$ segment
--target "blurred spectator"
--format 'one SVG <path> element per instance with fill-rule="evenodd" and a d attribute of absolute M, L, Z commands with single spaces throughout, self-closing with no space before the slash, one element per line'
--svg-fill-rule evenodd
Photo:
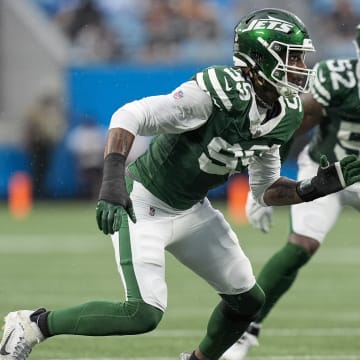
<path fill-rule="evenodd" d="M 360 21 L 360 15 L 356 6 L 356 3 L 359 3 L 359 1 L 349 0 L 335 0 L 334 9 L 331 15 L 336 28 L 334 33 L 338 32 L 341 36 L 346 37 L 350 39 L 354 39 L 354 30 Z"/>
<path fill-rule="evenodd" d="M 353 40 L 355 35 L 355 31 L 356 25 L 360 23 L 360 0 L 312 0 L 311 5 L 313 12 L 313 21 L 316 23 L 321 23 L 321 27 L 316 27 L 317 42 L 315 42 L 316 47 L 322 58 L 351 57 L 356 55 L 353 44 Z"/>
<path fill-rule="evenodd" d="M 146 27 L 144 21 L 144 15 L 151 4 L 152 0 L 95 0 L 99 9 L 103 12 L 104 19 L 117 37 L 117 46 L 121 47 L 121 59 L 137 59 L 145 45 L 146 39 Z"/>
<path fill-rule="evenodd" d="M 145 15 L 145 23 L 147 31 L 147 37 L 144 52 L 144 59 L 154 61 L 152 60 L 176 59 L 176 51 L 177 43 L 182 40 L 184 29 L 182 28 L 180 20 L 174 10 L 169 1 L 153 0 L 151 5 Z"/>
<path fill-rule="evenodd" d="M 122 50 L 119 45 L 120 41 L 115 34 L 110 28 L 105 21 L 102 13 L 93 0 L 80 0 L 77 7 L 73 8 L 69 8 L 56 14 L 54 19 L 62 29 L 73 45 L 74 60 L 99 61 L 118 59 L 122 57 Z"/>
<path fill-rule="evenodd" d="M 62 140 L 66 127 L 66 123 L 59 93 L 56 91 L 43 94 L 31 107 L 25 117 L 25 145 L 30 158 L 30 164 L 35 198 L 46 197 L 46 192 L 45 186 L 46 184 L 46 178 L 52 158 L 54 148 Z"/>
<path fill-rule="evenodd" d="M 182 63 L 186 62 L 231 63 L 231 50 L 227 45 L 233 35 L 233 28 L 243 14 L 253 10 L 269 6 L 266 0 L 109 0 L 32 0 L 39 4 L 47 13 L 59 22 L 74 43 L 74 51 L 77 57 L 86 60 L 136 61 L 152 63 L 161 62 Z M 360 0 L 308 0 L 303 2 L 296 0 L 273 0 L 270 6 L 286 9 L 306 19 L 317 50 L 310 64 L 324 58 L 341 56 L 348 57 L 355 55 L 352 44 L 353 32 L 356 24 L 360 23 Z"/>
<path fill-rule="evenodd" d="M 214 10 L 209 3 L 203 0 L 192 0 L 174 1 L 152 0 L 144 19 L 147 31 L 147 41 L 144 53 L 144 60 L 149 61 L 191 61 L 195 59 L 190 57 L 188 51 L 186 56 L 182 53 L 183 49 L 190 46 L 195 50 L 195 58 L 202 54 L 207 44 L 212 43 L 210 58 L 219 55 L 214 45 L 220 37 L 220 29 L 218 25 L 218 19 Z M 207 54 L 207 60 L 209 60 L 209 54 Z"/>
<path fill-rule="evenodd" d="M 93 199 L 97 199 L 99 188 L 101 183 L 103 160 L 103 154 L 106 138 L 107 128 L 99 125 L 97 121 L 92 116 L 84 115 L 77 126 L 72 129 L 69 134 L 67 140 L 67 147 L 72 152 L 75 157 L 78 178 L 78 182 L 80 186 L 80 196 L 84 198 Z"/>
<path fill-rule="evenodd" d="M 179 2 L 174 2 L 174 6 L 182 21 L 183 26 L 186 30 L 185 36 L 182 43 L 179 47 L 179 58 L 183 61 L 195 61 L 208 62 L 221 61 L 229 56 L 229 60 L 231 60 L 232 54 L 230 49 L 224 38 L 223 28 L 219 25 L 222 20 L 216 13 L 216 8 L 212 6 L 209 1 L 199 0 L 186 0 Z"/>

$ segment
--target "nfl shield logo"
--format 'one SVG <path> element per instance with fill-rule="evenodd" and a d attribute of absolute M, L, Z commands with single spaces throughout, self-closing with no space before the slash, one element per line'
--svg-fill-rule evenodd
<path fill-rule="evenodd" d="M 178 100 L 182 98 L 184 95 L 183 91 L 181 90 L 178 91 L 173 94 L 173 97 Z"/>
<path fill-rule="evenodd" d="M 154 216 L 155 214 L 155 208 L 151 206 L 150 206 L 149 210 L 149 214 L 150 216 Z"/>

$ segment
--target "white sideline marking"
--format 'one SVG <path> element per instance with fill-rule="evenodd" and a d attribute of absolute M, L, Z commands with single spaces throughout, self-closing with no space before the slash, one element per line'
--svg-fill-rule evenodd
<path fill-rule="evenodd" d="M 249 357 L 249 360 L 303 360 L 359 360 L 360 358 L 358 355 L 302 355 L 295 355 L 275 356 L 270 355 L 268 356 Z"/>
<path fill-rule="evenodd" d="M 293 355 L 277 356 L 269 355 L 267 356 L 249 357 L 249 360 L 309 360 L 360 360 L 360 357 L 357 355 L 301 355 Z M 100 358 L 96 357 L 92 358 L 77 358 L 76 360 L 172 360 L 176 359 L 176 355 L 172 357 L 128 357 Z M 52 359 L 55 360 L 74 360 L 73 358 L 70 359 L 63 358 L 59 359 Z"/>
<path fill-rule="evenodd" d="M 360 336 L 360 328 L 334 328 L 330 329 L 326 328 L 303 329 L 285 328 L 279 329 L 271 328 L 267 328 L 262 330 L 261 336 L 276 337 L 295 337 L 299 336 L 316 337 L 337 337 L 356 336 Z M 177 330 L 171 329 L 167 330 L 156 330 L 149 333 L 136 335 L 138 337 L 175 338 L 181 337 L 184 338 L 202 337 L 204 334 L 204 332 L 199 330 Z M 62 337 L 72 338 L 74 335 L 62 335 Z M 360 360 L 360 356 L 356 359 Z M 84 358 L 79 360 L 85 360 Z M 98 359 L 101 360 L 106 360 L 104 359 Z"/>
<path fill-rule="evenodd" d="M 262 331 L 262 336 L 291 337 L 301 336 L 318 337 L 360 336 L 360 328 L 322 328 L 304 329 L 284 328 L 280 329 L 270 328 L 264 328 Z M 142 335 L 142 336 L 153 337 L 166 337 L 170 338 L 175 337 L 192 337 L 201 336 L 204 334 L 203 331 L 195 330 L 173 330 L 169 329 L 169 330 L 162 329 Z"/>

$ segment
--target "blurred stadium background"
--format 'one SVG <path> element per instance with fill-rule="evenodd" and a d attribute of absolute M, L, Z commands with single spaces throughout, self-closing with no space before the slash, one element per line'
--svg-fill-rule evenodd
<path fill-rule="evenodd" d="M 233 29 L 239 18 L 248 11 L 264 7 L 280 7 L 292 11 L 300 16 L 308 26 L 317 49 L 316 55 L 307 61 L 311 65 L 317 60 L 333 56 L 352 56 L 356 54 L 352 42 L 356 25 L 360 18 L 360 0 L 275 0 L 271 2 L 258 0 L 25 0 L 2 0 L 0 4 L 0 176 L 0 197 L 6 199 L 10 177 L 17 171 L 37 172 L 42 179 L 36 179 L 35 186 L 44 181 L 41 197 L 61 198 L 78 197 L 84 188 L 79 171 L 79 162 L 92 151 L 94 166 L 99 166 L 98 148 L 94 148 L 94 135 L 71 134 L 78 125 L 91 125 L 103 134 L 107 127 L 112 113 L 125 102 L 145 96 L 168 92 L 199 69 L 214 64 L 231 64 Z M 44 150 L 45 144 L 30 146 L 40 132 L 35 126 L 40 126 L 50 145 Z M 285 170 L 290 176 L 294 175 L 294 163 L 288 162 Z M 43 152 L 37 155 L 30 151 L 36 146 L 42 146 Z M 44 164 L 38 168 L 35 160 L 39 157 Z M 224 188 L 213 195 L 225 196 Z M 96 172 L 89 176 L 97 177 Z"/>
<path fill-rule="evenodd" d="M 83 166 L 91 165 L 93 171 L 85 175 L 95 186 L 101 164 L 102 146 L 91 146 L 102 143 L 111 114 L 120 106 L 130 100 L 145 96 L 168 92 L 199 69 L 214 64 L 232 64 L 232 31 L 239 18 L 248 11 L 265 7 L 280 7 L 298 14 L 308 26 L 318 52 L 308 62 L 310 66 L 318 60 L 335 56 L 356 56 L 353 40 L 356 26 L 360 21 L 360 0 L 181 0 L 1 0 L 0 5 L 0 150 L 0 315 L 17 308 L 34 308 L 40 305 L 57 308 L 96 298 L 115 300 L 123 298 L 122 288 L 113 263 L 111 243 L 97 231 L 94 216 L 94 189 L 85 190 Z M 292 291 L 273 312 L 267 321 L 261 347 L 251 353 L 250 358 L 261 360 L 351 360 L 360 359 L 360 324 L 358 278 L 360 252 L 354 225 L 359 214 L 349 208 L 336 225 L 325 246 L 303 273 Z M 191 350 L 198 342 L 210 311 L 217 299 L 209 287 L 169 258 L 167 271 L 169 279 L 169 309 L 159 329 L 152 334 L 139 337 L 92 339 L 62 337 L 34 350 L 32 359 L 102 359 L 111 358 L 164 359 L 176 358 L 180 351 Z M 227 205 L 227 186 L 212 191 L 210 196 L 232 221 L 244 248 L 258 271 L 268 257 L 285 241 L 288 229 L 288 208 L 276 209 L 274 229 L 270 235 L 264 236 L 232 216 Z M 43 177 L 43 187 L 38 189 L 39 179 L 34 179 L 35 202 L 31 213 L 19 221 L 8 209 L 9 189 L 19 188 L 15 174 L 35 175 L 36 171 Z M 40 144 L 42 161 L 49 166 L 36 170 L 36 156 L 31 151 L 31 144 L 38 139 L 36 127 L 40 125 L 49 141 L 47 145 Z M 296 145 L 284 167 L 284 175 L 295 176 Z M 297 143 L 299 149 L 306 138 Z"/>

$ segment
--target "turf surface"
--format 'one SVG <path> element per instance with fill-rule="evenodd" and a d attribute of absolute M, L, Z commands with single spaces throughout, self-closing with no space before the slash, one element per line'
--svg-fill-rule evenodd
<path fill-rule="evenodd" d="M 16 220 L 9 213 L 4 202 L 0 207 L 0 317 L 15 309 L 31 309 L 43 306 L 49 309 L 56 309 L 94 300 L 123 300 L 123 289 L 114 263 L 111 241 L 96 229 L 94 203 L 56 202 L 36 203 L 30 216 L 23 220 Z M 266 320 L 260 341 L 262 345 L 249 353 L 249 359 L 278 360 L 351 360 L 360 359 L 360 292 L 359 285 L 360 263 L 359 214 L 351 209 L 346 209 L 323 246 L 315 257 L 302 271 L 292 290 L 284 297 Z M 191 351 L 201 339 L 208 317 L 218 298 L 209 286 L 186 269 L 169 255 L 167 259 L 167 276 L 169 295 L 168 309 L 158 329 L 146 335 L 102 338 L 61 336 L 50 339 L 34 349 L 29 359 L 103 359 L 176 359 L 181 351 Z M 277 208 L 275 214 L 275 221 L 271 234 L 265 235 L 247 225 L 234 225 L 242 246 L 252 262 L 256 274 L 262 265 L 286 240 L 288 225 L 288 208 Z M 226 210 L 223 204 L 216 202 L 215 206 Z"/>

